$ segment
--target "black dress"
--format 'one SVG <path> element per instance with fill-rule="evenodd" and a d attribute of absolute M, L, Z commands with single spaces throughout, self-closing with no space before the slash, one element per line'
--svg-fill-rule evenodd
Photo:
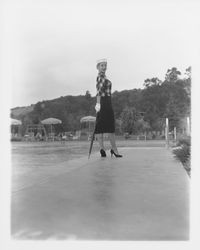
<path fill-rule="evenodd" d="M 114 133 L 115 131 L 115 123 L 114 114 L 112 106 L 111 97 L 111 89 L 112 83 L 104 76 L 106 75 L 98 75 L 97 79 L 97 83 L 96 88 L 97 86 L 97 96 L 100 96 L 100 103 L 101 107 L 99 112 L 97 113 L 95 129 L 95 134 L 106 133 Z"/>

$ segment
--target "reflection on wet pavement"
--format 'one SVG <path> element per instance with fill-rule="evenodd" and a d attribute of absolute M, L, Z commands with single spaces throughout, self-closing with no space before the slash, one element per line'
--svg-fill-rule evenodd
<path fill-rule="evenodd" d="M 34 145 L 31 152 L 31 144 L 27 147 L 22 145 L 13 147 L 13 165 L 12 210 L 11 216 L 12 226 L 12 236 L 17 239 L 57 239 L 61 240 L 68 239 L 111 240 L 188 240 L 189 208 L 188 176 L 165 148 L 153 147 L 133 148 L 129 147 L 120 149 L 124 156 L 122 159 L 108 157 L 104 159 L 100 158 L 99 153 L 94 153 L 90 160 L 87 159 L 87 143 L 72 144 L 70 148 L 76 148 L 77 152 L 71 155 L 68 150 L 59 144 L 49 145 L 49 151 L 46 145 Z M 98 146 L 94 144 L 94 152 L 98 150 Z"/>

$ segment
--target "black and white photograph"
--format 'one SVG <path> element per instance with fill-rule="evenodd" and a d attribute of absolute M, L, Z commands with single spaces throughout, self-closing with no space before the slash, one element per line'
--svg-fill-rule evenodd
<path fill-rule="evenodd" d="M 198 52 L 196 39 L 199 25 L 198 13 L 200 2 L 195 0 L 149 0 L 53 0 L 29 1 L 4 1 L 1 12 L 3 22 L 2 71 L 5 75 L 2 93 L 1 106 L 8 102 L 6 115 L 7 123 L 0 132 L 6 136 L 6 141 L 2 148 L 6 148 L 9 154 L 6 166 L 10 165 L 7 184 L 2 176 L 2 186 L 9 184 L 6 200 L 9 204 L 7 214 L 9 222 L 9 237 L 13 244 L 20 242 L 117 242 L 124 243 L 155 242 L 164 243 L 182 242 L 186 244 L 191 241 L 191 201 L 193 197 L 191 190 L 191 184 L 196 175 L 192 165 L 193 123 L 193 87 L 196 96 L 193 80 L 195 76 L 195 66 L 194 59 Z M 2 150 L 2 159 L 7 159 Z"/>

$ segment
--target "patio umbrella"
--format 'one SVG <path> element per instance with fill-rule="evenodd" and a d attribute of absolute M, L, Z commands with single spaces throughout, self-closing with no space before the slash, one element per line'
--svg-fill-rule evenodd
<path fill-rule="evenodd" d="M 11 118 L 11 125 L 22 125 L 22 122 L 19 120 Z"/>
<path fill-rule="evenodd" d="M 88 122 L 89 124 L 89 134 L 90 132 L 90 128 L 91 128 L 90 124 L 93 123 L 95 123 L 96 119 L 96 117 L 92 116 L 84 116 L 86 117 L 82 117 L 80 120 L 81 123 L 85 123 Z"/>
<path fill-rule="evenodd" d="M 86 117 L 82 117 L 80 120 L 81 123 L 86 122 L 95 122 L 96 121 L 96 117 L 92 116 L 84 116 Z"/>
<path fill-rule="evenodd" d="M 56 124 L 60 124 L 63 122 L 61 120 L 54 118 L 48 118 L 41 121 L 42 124 L 51 125 Z"/>
<path fill-rule="evenodd" d="M 19 128 L 17 130 L 18 132 L 16 133 L 20 133 L 20 129 L 19 129 L 22 124 L 22 122 L 21 121 L 16 119 L 10 118 L 11 128 L 11 133 L 14 134 L 16 130 L 15 131 L 15 127 Z"/>
<path fill-rule="evenodd" d="M 56 124 L 60 124 L 63 122 L 61 120 L 54 118 L 48 118 L 41 121 L 41 123 L 45 125 L 50 125 L 51 127 L 51 135 L 52 133 L 52 125 Z"/>

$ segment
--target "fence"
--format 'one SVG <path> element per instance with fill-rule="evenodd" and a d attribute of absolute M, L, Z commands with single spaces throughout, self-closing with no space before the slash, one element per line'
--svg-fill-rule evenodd
<path fill-rule="evenodd" d="M 174 126 L 173 131 L 169 131 L 169 120 L 170 119 L 166 118 L 165 127 L 165 137 L 166 147 L 169 147 L 170 141 L 172 141 L 176 142 L 179 136 L 178 135 L 176 126 L 175 128 Z M 191 134 L 191 121 L 190 117 L 187 117 L 183 119 L 183 122 L 186 124 L 183 124 L 183 134 L 187 136 L 190 136 Z"/>

